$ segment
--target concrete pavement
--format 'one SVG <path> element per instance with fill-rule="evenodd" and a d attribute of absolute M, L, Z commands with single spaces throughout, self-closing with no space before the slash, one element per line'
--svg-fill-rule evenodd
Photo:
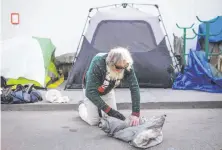
<path fill-rule="evenodd" d="M 109 137 L 102 131 L 96 127 L 89 126 L 80 119 L 76 111 L 3 111 L 1 119 L 2 123 L 2 131 L 1 142 L 2 150 L 115 150 L 133 150 L 137 149 L 121 141 Z M 164 141 L 159 145 L 149 149 L 154 150 L 222 150 L 222 116 L 221 118 L 222 109 L 163 109 L 157 110 L 153 109 L 151 110 L 142 110 L 141 112 L 142 116 L 149 117 L 156 115 L 167 114 L 167 118 L 163 129 Z M 122 114 L 128 115 L 130 114 L 130 110 L 121 110 Z"/>

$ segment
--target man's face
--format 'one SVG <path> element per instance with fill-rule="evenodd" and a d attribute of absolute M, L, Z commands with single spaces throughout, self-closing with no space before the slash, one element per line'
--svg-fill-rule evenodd
<path fill-rule="evenodd" d="M 119 73 L 123 71 L 127 66 L 128 68 L 128 63 L 125 61 L 121 61 L 117 62 L 113 67 L 112 65 L 112 70 L 115 72 Z"/>

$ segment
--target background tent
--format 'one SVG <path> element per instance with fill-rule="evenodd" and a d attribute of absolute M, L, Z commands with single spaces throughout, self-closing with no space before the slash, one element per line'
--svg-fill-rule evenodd
<path fill-rule="evenodd" d="M 51 40 L 46 38 L 30 37 L 22 36 L 24 37 L 17 37 L 4 41 L 3 42 L 2 61 L 1 76 L 7 77 L 7 85 L 11 85 L 24 84 L 32 83 L 36 86 L 43 87 L 56 87 L 61 83 L 56 82 L 56 84 L 51 84 L 59 79 L 59 75 L 57 71 L 53 61 L 54 57 L 55 47 L 51 41 Z M 62 82 L 62 78 L 60 78 L 59 82 Z"/>
<path fill-rule="evenodd" d="M 70 72 L 66 86 L 66 88 L 70 89 L 75 88 L 82 88 L 82 78 L 84 73 L 87 69 L 93 56 L 101 52 L 108 52 L 109 49 L 119 46 L 127 47 L 130 51 L 134 60 L 134 66 L 135 70 L 139 83 L 140 87 L 171 87 L 171 75 L 168 71 L 172 64 L 172 60 L 166 44 L 165 37 L 161 29 L 161 21 L 159 16 L 150 15 L 139 10 L 135 8 L 117 8 L 119 7 L 102 11 L 98 11 L 95 15 L 91 17 L 85 34 L 83 37 L 82 44 L 73 66 Z M 120 87 L 129 87 L 124 82 Z"/>

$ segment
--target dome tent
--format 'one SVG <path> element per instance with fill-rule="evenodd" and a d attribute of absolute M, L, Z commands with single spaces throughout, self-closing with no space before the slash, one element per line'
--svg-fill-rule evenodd
<path fill-rule="evenodd" d="M 126 7 L 130 5 L 125 3 L 121 5 L 124 7 L 119 7 L 113 8 L 106 10 L 98 10 L 94 16 L 88 16 L 89 20 L 89 23 L 84 35 L 81 37 L 79 45 L 82 45 L 77 48 L 76 58 L 74 61 L 72 69 L 70 70 L 68 79 L 66 85 L 65 89 L 69 89 L 82 88 L 82 78 L 88 67 L 93 57 L 98 53 L 103 52 L 101 53 L 108 52 L 112 48 L 121 46 L 123 47 L 127 47 L 130 51 L 134 60 L 134 65 L 135 71 L 140 87 L 165 87 L 163 88 L 171 87 L 172 83 L 172 75 L 169 70 L 173 64 L 173 57 L 170 56 L 170 52 L 167 47 L 166 40 L 167 36 L 163 34 L 161 27 L 162 18 L 160 14 L 157 16 L 150 15 L 135 8 L 131 7 Z M 128 84 L 123 83 L 118 87 L 128 87 Z M 150 5 L 157 8 L 159 13 L 159 10 L 157 5 Z M 93 9 L 92 7 L 89 11 L 89 15 Z"/>
<path fill-rule="evenodd" d="M 1 76 L 7 77 L 7 85 L 27 84 L 31 83 L 38 87 L 45 87 L 43 88 L 52 87 L 56 87 L 61 83 L 52 84 L 58 81 L 62 82 L 62 78 L 60 78 L 53 61 L 54 57 L 55 47 L 50 39 L 46 38 L 33 37 L 27 36 L 14 37 L 14 38 L 3 41 L 2 61 Z"/>

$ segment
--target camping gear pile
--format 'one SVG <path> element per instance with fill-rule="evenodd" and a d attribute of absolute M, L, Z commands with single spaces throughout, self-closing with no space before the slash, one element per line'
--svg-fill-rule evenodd
<path fill-rule="evenodd" d="M 222 16 L 218 16 L 217 19 L 212 19 L 208 22 L 212 22 L 210 24 L 209 35 L 210 33 L 208 40 L 209 43 L 206 43 L 206 36 L 203 36 L 207 34 L 206 28 L 206 24 L 208 23 L 202 23 L 199 25 L 198 34 L 198 41 L 196 46 L 196 50 L 208 52 L 208 58 L 207 58 L 210 63 L 211 64 L 221 72 L 222 72 L 220 65 L 218 62 L 219 62 L 221 56 L 222 58 Z M 208 50 L 206 50 L 206 48 L 205 44 L 209 44 L 208 46 Z"/>
<path fill-rule="evenodd" d="M 71 69 L 74 61 L 75 53 L 67 53 L 56 57 L 55 59 L 55 63 L 57 70 L 63 74 L 64 76 L 64 80 L 67 80 L 69 72 Z"/>
<path fill-rule="evenodd" d="M 129 124 L 129 120 L 124 121 L 108 116 L 103 117 L 100 121 L 99 126 L 108 136 L 127 142 L 131 145 L 138 148 L 144 148 L 144 149 L 155 146 L 163 142 L 163 134 L 162 129 L 165 122 L 166 115 L 162 115 L 160 116 L 153 116 L 152 118 L 148 119 L 143 117 L 140 121 L 140 125 L 136 126 L 130 126 Z"/>
<path fill-rule="evenodd" d="M 168 50 L 167 43 L 168 38 L 167 33 L 163 33 L 161 26 L 162 24 L 165 28 L 158 6 L 156 5 L 149 5 L 157 9 L 158 15 L 150 15 L 136 8 L 136 4 L 133 5 L 124 3 L 123 8 L 119 7 L 103 10 L 91 8 L 89 11 L 89 15 L 86 24 L 89 22 L 86 31 L 83 29 L 84 33 L 81 37 L 79 47 L 77 47 L 76 57 L 75 58 L 74 63 L 67 80 L 66 89 L 73 89 L 82 88 L 82 78 L 88 67 L 93 57 L 98 53 L 106 53 L 112 48 L 120 46 L 128 48 L 133 58 L 135 71 L 140 87 L 150 87 L 171 88 L 172 84 L 172 77 L 174 73 L 171 68 L 175 65 L 176 57 L 171 57 L 170 52 L 172 55 L 172 49 Z M 128 87 L 128 83 L 123 82 L 117 87 L 121 87 L 125 88 Z M 96 11 L 93 17 L 90 13 Z"/>
<path fill-rule="evenodd" d="M 182 72 L 184 68 L 183 68 L 185 65 L 185 58 L 183 54 L 183 47 L 184 49 L 183 41 L 182 37 L 179 37 L 174 34 L 173 33 L 174 38 L 173 40 L 174 52 L 175 56 L 177 59 L 179 63 L 180 69 Z"/>
<path fill-rule="evenodd" d="M 43 99 L 40 92 L 34 88 L 34 84 L 28 84 L 23 86 L 19 84 L 17 85 L 16 86 L 14 90 L 12 87 L 7 87 L 6 85 L 6 81 L 3 76 L 2 78 L 1 76 L 1 104 L 16 104 L 29 103 L 33 103 L 38 102 L 43 100 Z"/>

